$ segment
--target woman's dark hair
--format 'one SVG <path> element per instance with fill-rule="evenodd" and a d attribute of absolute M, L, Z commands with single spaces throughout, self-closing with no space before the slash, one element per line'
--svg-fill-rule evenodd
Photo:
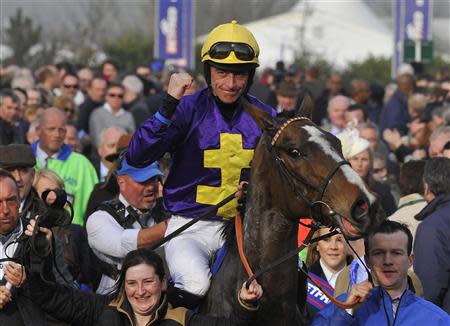
<path fill-rule="evenodd" d="M 432 157 L 426 161 L 424 169 L 424 173 L 423 177 L 424 181 L 429 187 L 429 189 L 436 197 L 442 195 L 450 195 L 450 159 L 443 157 Z"/>
<path fill-rule="evenodd" d="M 165 273 L 163 261 L 159 255 L 152 250 L 146 248 L 131 251 L 125 256 L 124 261 L 122 267 L 120 271 L 119 277 L 111 292 L 110 291 L 111 300 L 117 299 L 123 292 L 124 287 L 125 283 L 125 277 L 127 270 L 131 267 L 142 264 L 145 264 L 153 267 L 160 280 L 164 280 Z"/>
<path fill-rule="evenodd" d="M 423 186 L 423 177 L 425 162 L 424 160 L 412 160 L 407 162 L 406 162 L 401 166 L 399 180 L 399 185 L 402 197 L 414 193 L 418 193 L 423 195 L 424 191 Z"/>

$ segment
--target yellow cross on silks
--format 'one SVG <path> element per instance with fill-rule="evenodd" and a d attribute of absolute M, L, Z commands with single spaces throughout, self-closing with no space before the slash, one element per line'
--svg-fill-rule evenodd
<path fill-rule="evenodd" d="M 196 199 L 198 203 L 211 205 L 215 205 L 237 190 L 242 168 L 250 168 L 250 161 L 252 160 L 254 151 L 253 149 L 243 149 L 242 136 L 241 134 L 220 133 L 220 149 L 204 150 L 204 168 L 219 168 L 221 171 L 221 181 L 220 186 L 213 186 L 201 185 L 197 186 Z M 225 219 L 230 219 L 234 217 L 236 213 L 237 202 L 235 199 L 218 209 L 217 215 Z"/>

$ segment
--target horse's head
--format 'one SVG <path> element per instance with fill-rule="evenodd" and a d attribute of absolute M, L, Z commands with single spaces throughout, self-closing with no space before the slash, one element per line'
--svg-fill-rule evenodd
<path fill-rule="evenodd" d="M 259 144 L 256 149 L 252 164 L 252 170 L 260 168 L 262 176 L 270 180 L 270 185 L 266 189 L 273 199 L 273 205 L 282 211 L 284 216 L 294 219 L 307 216 L 311 216 L 318 222 L 324 225 L 336 227 L 349 238 L 356 238 L 365 234 L 384 219 L 384 213 L 377 199 L 368 189 L 364 182 L 345 160 L 342 155 L 340 142 L 336 137 L 316 126 L 309 118 L 312 108 L 312 100 L 307 96 L 304 101 L 302 112 L 293 118 L 287 119 L 277 119 L 249 103 L 246 103 L 247 110 L 256 122 L 264 131 Z"/>

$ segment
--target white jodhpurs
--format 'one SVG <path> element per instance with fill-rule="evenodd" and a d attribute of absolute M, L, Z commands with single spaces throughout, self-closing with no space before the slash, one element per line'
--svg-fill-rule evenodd
<path fill-rule="evenodd" d="M 205 221 L 201 220 L 170 241 L 165 246 L 165 251 L 166 261 L 175 287 L 179 288 L 198 296 L 204 296 L 209 289 L 211 274 L 209 266 L 210 258 L 223 244 L 224 240 L 221 234 L 223 222 L 219 221 Z M 192 219 L 179 216 L 172 216 L 169 222 L 166 232 L 166 236 L 192 220 Z"/>

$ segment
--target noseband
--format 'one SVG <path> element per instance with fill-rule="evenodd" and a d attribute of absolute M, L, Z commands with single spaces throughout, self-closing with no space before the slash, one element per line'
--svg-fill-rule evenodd
<path fill-rule="evenodd" d="M 280 156 L 275 146 L 277 141 L 285 129 L 292 123 L 296 121 L 304 121 L 311 122 L 310 118 L 302 117 L 295 117 L 288 120 L 279 128 L 270 142 L 269 149 L 273 156 L 275 161 L 279 167 L 282 174 L 285 177 L 297 198 L 305 201 L 310 208 L 317 206 L 324 205 L 330 209 L 330 213 L 334 214 L 329 205 L 323 201 L 323 197 L 328 186 L 341 166 L 350 164 L 344 160 L 338 162 L 328 174 L 318 187 L 314 185 L 302 176 L 294 173 L 287 167 L 285 162 Z M 316 192 L 317 194 L 316 198 L 312 201 L 295 185 L 292 179 L 296 179 Z"/>

